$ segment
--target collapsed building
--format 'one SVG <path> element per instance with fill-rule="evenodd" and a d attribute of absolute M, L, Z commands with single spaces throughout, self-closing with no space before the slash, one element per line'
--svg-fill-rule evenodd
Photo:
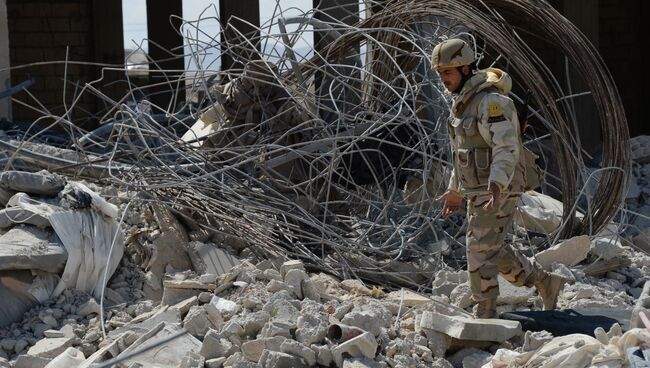
<path fill-rule="evenodd" d="M 170 80 L 169 85 L 191 96 L 177 107 L 156 106 L 154 97 L 133 105 L 109 99 L 91 82 L 79 88 L 76 102 L 86 93 L 106 99 L 99 128 L 88 131 L 77 128 L 68 114 L 46 116 L 64 129 L 12 127 L 0 136 L 5 171 L 0 175 L 0 199 L 2 203 L 0 249 L 0 367 L 110 367 L 297 367 L 306 366 L 375 367 L 633 366 L 647 360 L 645 348 L 650 336 L 642 330 L 650 296 L 647 221 L 650 211 L 645 205 L 649 141 L 642 136 L 633 140 L 630 152 L 626 118 L 613 79 L 593 46 L 577 28 L 545 2 L 493 0 L 485 2 L 451 1 L 392 1 L 355 25 L 311 15 L 272 20 L 282 32 L 273 34 L 260 31 L 254 40 L 227 23 L 221 28 L 237 35 L 216 46 L 230 55 L 234 68 L 216 74 L 203 70 Z M 518 84 L 512 98 L 522 103 L 526 90 L 532 90 L 530 127 L 525 144 L 540 155 L 547 181 L 538 191 L 525 193 L 509 240 L 543 265 L 572 281 L 560 297 L 560 307 L 602 316 L 595 325 L 566 328 L 508 320 L 473 320 L 467 312 L 472 306 L 465 268 L 465 230 L 461 217 L 443 220 L 432 200 L 446 188 L 450 167 L 445 127 L 449 102 L 427 59 L 437 41 L 460 34 L 476 45 L 483 66 L 506 65 Z M 588 164 L 574 118 L 573 98 L 519 36 L 522 16 L 529 33 L 550 38 L 583 79 L 594 102 L 604 139 L 599 157 Z M 501 285 L 500 313 L 539 309 L 540 301 L 532 290 Z M 308 57 L 297 56 L 290 47 L 305 29 L 287 33 L 286 24 L 311 25 L 326 46 Z M 250 46 L 265 38 L 277 42 L 268 54 Z M 184 27 L 200 30 L 201 22 L 184 22 Z M 144 89 L 130 84 L 130 97 Z"/>

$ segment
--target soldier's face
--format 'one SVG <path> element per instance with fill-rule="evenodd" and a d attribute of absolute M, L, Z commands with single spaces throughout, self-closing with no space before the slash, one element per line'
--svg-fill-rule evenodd
<path fill-rule="evenodd" d="M 437 69 L 437 71 L 441 80 L 445 86 L 447 90 L 453 92 L 457 90 L 462 80 L 462 75 L 458 68 L 454 67 L 444 67 Z"/>

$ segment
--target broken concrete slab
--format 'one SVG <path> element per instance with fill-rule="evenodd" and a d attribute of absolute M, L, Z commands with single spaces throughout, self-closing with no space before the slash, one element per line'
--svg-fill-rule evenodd
<path fill-rule="evenodd" d="M 49 363 L 44 368 L 65 368 L 76 367 L 85 361 L 84 354 L 79 350 L 73 347 L 68 347 L 65 351 L 56 357 Z"/>
<path fill-rule="evenodd" d="M 284 353 L 275 351 L 264 350 L 260 359 L 260 363 L 263 368 L 304 368 L 308 367 L 306 363 L 299 357 Z"/>
<path fill-rule="evenodd" d="M 51 362 L 52 358 L 46 358 L 24 354 L 18 356 L 12 368 L 44 368 Z"/>
<path fill-rule="evenodd" d="M 177 270 L 184 270 L 191 269 L 192 265 L 187 252 L 189 238 L 185 229 L 168 208 L 158 204 L 151 205 L 155 219 L 160 228 L 160 234 L 153 240 L 152 244 L 155 251 L 145 266 L 151 273 L 151 277 L 153 281 L 162 280 L 165 273 L 165 268 L 169 266 Z M 162 288 L 158 289 L 157 285 L 153 287 L 149 286 L 142 288 L 148 299 L 159 300 L 162 296 Z M 182 300 L 191 296 L 187 295 Z M 176 300 L 172 305 L 181 300 Z"/>
<path fill-rule="evenodd" d="M 203 283 L 198 280 L 176 280 L 170 279 L 172 280 L 164 280 L 162 285 L 166 288 L 183 289 L 192 289 L 204 291 L 207 290 L 214 290 L 217 286 L 214 284 L 207 284 Z"/>
<path fill-rule="evenodd" d="M 259 362 L 263 352 L 266 348 L 266 343 L 265 339 L 256 339 L 250 341 L 244 342 L 241 347 L 241 350 L 245 358 L 253 362 Z"/>
<path fill-rule="evenodd" d="M 78 314 L 85 317 L 86 316 L 90 314 L 100 314 L 101 309 L 100 305 L 96 302 L 94 298 L 90 298 L 89 300 L 78 308 L 77 313 Z"/>
<path fill-rule="evenodd" d="M 288 339 L 282 343 L 280 348 L 281 352 L 287 353 L 296 356 L 300 357 L 309 366 L 314 366 L 316 363 L 316 353 L 311 349 L 307 346 L 295 340 Z"/>
<path fill-rule="evenodd" d="M 203 356 L 208 360 L 223 357 L 227 357 L 234 353 L 237 349 L 230 341 L 226 339 L 221 337 L 218 331 L 210 329 L 206 334 L 200 347 L 199 353 Z"/>
<path fill-rule="evenodd" d="M 184 318 L 187 313 L 189 312 L 190 308 L 194 306 L 198 306 L 198 298 L 197 296 L 193 296 L 189 298 L 182 301 L 178 303 L 172 307 L 178 309 L 182 317 Z"/>
<path fill-rule="evenodd" d="M 303 298 L 302 285 L 303 281 L 309 280 L 309 276 L 304 270 L 298 269 L 291 269 L 287 271 L 284 279 L 286 284 L 293 288 L 293 291 L 298 298 L 301 299 Z"/>
<path fill-rule="evenodd" d="M 159 346 L 124 360 L 121 364 L 125 366 L 132 366 L 139 364 L 144 367 L 149 366 L 154 366 L 162 368 L 176 368 L 180 367 L 183 359 L 189 352 L 198 352 L 201 347 L 201 342 L 190 334 L 185 334 L 173 340 L 173 342 Z M 182 330 L 178 325 L 162 322 L 140 337 L 117 356 L 126 356 L 132 352 L 154 344 L 168 336 L 177 333 Z"/>
<path fill-rule="evenodd" d="M 607 260 L 601 259 L 595 262 L 589 264 L 581 269 L 584 274 L 588 276 L 595 276 L 605 274 L 610 271 L 613 271 L 630 266 L 632 262 L 628 257 L 622 256 L 624 257 L 617 257 Z"/>
<path fill-rule="evenodd" d="M 340 286 L 345 290 L 356 295 L 369 296 L 372 294 L 372 291 L 364 285 L 364 283 L 357 279 L 348 279 L 340 281 Z"/>
<path fill-rule="evenodd" d="M 14 171 L 10 170 L 0 173 L 0 185 L 5 189 L 14 191 L 47 196 L 56 196 L 59 192 L 63 190 L 66 184 L 66 180 L 63 176 L 43 171 L 33 173 L 22 171 Z"/>
<path fill-rule="evenodd" d="M 284 262 L 280 268 L 280 273 L 283 280 L 285 279 L 286 275 L 290 270 L 295 269 L 305 271 L 304 263 L 302 261 L 296 260 L 289 260 L 291 261 Z"/>
<path fill-rule="evenodd" d="M 443 333 L 453 338 L 461 340 L 504 342 L 522 333 L 521 325 L 519 322 L 496 319 L 474 319 L 466 317 L 445 315 L 428 311 L 424 311 L 420 321 L 420 329 L 429 329 Z"/>
<path fill-rule="evenodd" d="M 11 207 L 0 210 L 0 229 L 6 229 L 19 224 L 31 225 L 41 229 L 45 229 L 52 226 L 47 218 L 36 212 L 18 207 Z"/>
<path fill-rule="evenodd" d="M 72 345 L 74 339 L 70 338 L 63 337 L 61 338 L 45 338 L 40 340 L 28 350 L 27 354 L 29 355 L 52 359 L 63 353 L 66 349 Z"/>
<path fill-rule="evenodd" d="M 618 236 L 611 236 L 607 237 L 598 237 L 593 240 L 590 253 L 591 253 L 607 261 L 615 258 L 624 256 L 625 250 L 621 244 L 620 240 Z"/>
<path fill-rule="evenodd" d="M 216 327 L 212 325 L 204 308 L 200 306 L 196 305 L 190 308 L 188 312 L 183 321 L 183 328 L 187 331 L 194 336 L 198 338 L 203 338 L 210 328 Z"/>
<path fill-rule="evenodd" d="M 68 256 L 66 251 L 61 242 L 57 240 L 54 232 L 42 230 L 30 225 L 18 225 L 0 236 L 0 270 L 41 270 L 54 273 L 59 273 L 64 269 Z"/>
<path fill-rule="evenodd" d="M 431 302 L 431 299 L 427 297 L 406 289 L 401 289 L 401 290 L 388 293 L 385 298 L 386 300 L 402 304 L 407 307 L 412 307 L 427 304 Z"/>
<path fill-rule="evenodd" d="M 213 244 L 207 244 L 197 241 L 189 242 L 188 250 L 188 254 L 194 269 L 197 273 L 202 274 L 208 273 L 219 276 L 228 272 L 240 263 L 237 258 Z"/>
<path fill-rule="evenodd" d="M 468 276 L 466 271 L 455 271 L 441 270 L 435 273 L 435 278 L 432 284 L 432 294 L 437 296 L 441 296 L 443 295 L 449 297 L 454 288 L 458 285 L 464 283 L 468 281 Z"/>
<path fill-rule="evenodd" d="M 558 228 L 562 221 L 563 209 L 563 203 L 549 196 L 533 191 L 522 193 L 520 203 L 514 217 L 514 223 L 530 231 L 546 234 L 550 234 Z"/>
<path fill-rule="evenodd" d="M 536 254 L 535 258 L 546 271 L 551 271 L 553 263 L 559 263 L 568 266 L 575 266 L 586 258 L 591 248 L 591 243 L 589 237 L 586 235 L 582 235 L 564 241 L 556 245 L 537 254 Z"/>
<path fill-rule="evenodd" d="M 329 367 L 333 361 L 332 354 L 330 348 L 326 345 L 311 345 L 310 347 L 316 354 L 317 362 L 319 365 Z"/>
<path fill-rule="evenodd" d="M 162 294 L 161 305 L 167 305 L 165 306 L 175 305 L 185 300 L 189 299 L 193 297 L 198 297 L 199 294 L 205 290 L 197 289 L 178 288 L 172 287 L 165 287 Z"/>
<path fill-rule="evenodd" d="M 211 304 L 223 315 L 234 315 L 239 309 L 239 305 L 235 302 L 231 301 L 227 299 L 216 296 L 213 296 L 209 304 Z"/>
<path fill-rule="evenodd" d="M 644 252 L 645 253 L 650 255 L 650 228 L 649 228 L 642 230 L 639 234 L 632 239 L 632 242 L 636 248 Z"/>
<path fill-rule="evenodd" d="M 512 284 L 499 275 L 498 277 L 499 289 L 499 295 L 497 299 L 497 304 L 506 304 L 513 305 L 527 302 L 529 299 L 535 295 L 535 289 L 523 286 L 519 287 Z"/>
<path fill-rule="evenodd" d="M 368 332 L 364 332 L 364 333 L 340 344 L 331 349 L 333 360 L 339 368 L 343 366 L 344 356 L 374 358 L 377 352 L 378 345 L 374 335 Z"/>
<path fill-rule="evenodd" d="M 205 358 L 195 352 L 191 351 L 187 353 L 183 359 L 179 368 L 204 368 L 205 366 Z"/>
<path fill-rule="evenodd" d="M 470 307 L 474 303 L 472 299 L 472 292 L 469 283 L 463 283 L 456 286 L 452 291 L 449 296 L 451 303 L 459 308 L 464 309 Z"/>
<path fill-rule="evenodd" d="M 180 325 L 182 320 L 179 309 L 164 306 L 152 311 L 139 316 L 130 321 L 129 323 L 117 329 L 113 330 L 108 333 L 109 336 L 114 337 L 129 331 L 133 331 L 139 333 L 144 333 L 151 330 L 158 325 L 162 323 L 170 324 L 176 324 Z"/>

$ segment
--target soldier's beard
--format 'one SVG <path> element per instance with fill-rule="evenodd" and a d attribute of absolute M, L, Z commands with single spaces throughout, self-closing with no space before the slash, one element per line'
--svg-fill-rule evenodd
<path fill-rule="evenodd" d="M 462 90 L 467 81 L 471 78 L 473 73 L 471 71 L 467 74 L 463 72 L 463 67 L 458 67 L 458 71 L 461 73 L 462 77 L 460 82 L 457 88 L 451 93 L 458 94 L 462 91 Z"/>

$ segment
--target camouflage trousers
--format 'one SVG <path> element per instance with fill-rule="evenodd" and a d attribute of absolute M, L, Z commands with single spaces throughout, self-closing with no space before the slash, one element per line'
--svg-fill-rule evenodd
<path fill-rule="evenodd" d="M 505 237 L 512 224 L 513 217 L 519 200 L 519 194 L 501 196 L 499 204 L 488 211 L 482 208 L 490 199 L 490 195 L 481 195 L 468 198 L 467 205 L 468 228 L 466 238 L 466 242 L 468 270 L 473 299 L 477 302 L 488 299 L 496 299 L 499 293 L 499 286 L 497 277 L 499 273 L 508 281 L 516 286 L 533 286 L 538 274 L 542 272 L 539 264 L 529 259 L 509 244 L 504 244 Z"/>

